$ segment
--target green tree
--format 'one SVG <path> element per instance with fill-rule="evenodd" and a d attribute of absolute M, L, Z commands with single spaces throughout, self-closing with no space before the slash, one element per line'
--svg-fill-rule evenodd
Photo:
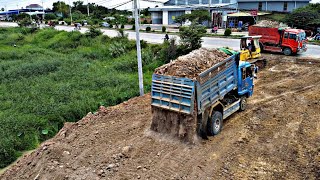
<path fill-rule="evenodd" d="M 83 14 L 87 14 L 87 6 L 83 4 L 85 2 L 81 1 L 77 1 L 73 2 L 73 5 L 72 10 L 75 11 L 79 11 Z"/>
<path fill-rule="evenodd" d="M 195 10 L 190 13 L 192 14 L 184 14 L 180 16 L 178 16 L 175 20 L 175 22 L 180 24 L 182 25 L 186 20 L 193 21 L 191 22 L 195 21 L 200 24 L 202 24 L 202 22 L 210 20 L 210 15 L 209 17 L 208 11 L 204 10 Z"/>
<path fill-rule="evenodd" d="M 45 16 L 45 20 L 52 20 L 56 19 L 56 15 L 54 14 L 46 14 Z"/>
<path fill-rule="evenodd" d="M 6 9 L 2 8 L 1 7 L 1 11 L 4 11 Z"/>
<path fill-rule="evenodd" d="M 19 14 L 18 14 L 16 18 L 18 21 L 28 18 L 30 19 L 30 15 L 29 15 L 25 13 L 21 13 Z"/>
<path fill-rule="evenodd" d="M 203 26 L 195 22 L 192 22 L 190 26 L 183 29 L 183 31 L 179 31 L 179 35 L 180 39 L 181 49 L 183 52 L 184 53 L 186 53 L 199 48 L 201 47 L 202 39 L 202 38 L 206 32 L 206 28 Z"/>
<path fill-rule="evenodd" d="M 309 29 L 308 27 L 312 25 L 320 25 L 319 18 L 320 20 L 320 3 L 316 3 L 318 4 L 310 4 L 306 6 L 299 8 L 295 10 L 291 13 L 286 15 L 285 20 L 284 20 L 288 25 L 293 26 L 299 28 L 305 29 Z"/>
<path fill-rule="evenodd" d="M 65 2 L 61 1 L 58 1 L 53 3 L 53 9 L 52 9 L 56 14 L 60 13 L 58 14 L 62 14 L 63 17 L 68 17 L 69 15 L 69 4 L 68 6 Z"/>
<path fill-rule="evenodd" d="M 151 14 L 149 11 L 149 6 L 148 8 L 142 9 L 140 13 L 144 15 L 145 16 L 150 16 Z"/>
<path fill-rule="evenodd" d="M 127 17 L 126 17 L 123 15 L 116 14 L 115 16 L 114 14 L 114 18 L 116 18 L 112 20 L 108 23 L 115 25 L 118 30 L 119 26 L 119 25 L 124 24 L 126 24 L 128 20 Z"/>

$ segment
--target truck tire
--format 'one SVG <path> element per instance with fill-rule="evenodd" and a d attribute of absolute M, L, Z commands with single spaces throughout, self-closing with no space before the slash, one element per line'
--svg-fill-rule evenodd
<path fill-rule="evenodd" d="M 262 43 L 259 43 L 260 48 L 260 52 L 264 52 L 264 47 Z"/>
<path fill-rule="evenodd" d="M 215 135 L 219 134 L 220 130 L 221 131 L 223 124 L 223 122 L 222 113 L 218 111 L 213 111 L 211 118 L 210 117 L 207 124 L 208 130 L 208 134 L 211 135 Z"/>
<path fill-rule="evenodd" d="M 291 55 L 292 54 L 292 50 L 291 49 L 286 47 L 286 48 L 283 49 L 283 53 L 287 56 Z"/>
<path fill-rule="evenodd" d="M 247 107 L 247 102 L 246 97 L 242 97 L 240 101 L 240 106 L 239 111 L 244 111 Z"/>

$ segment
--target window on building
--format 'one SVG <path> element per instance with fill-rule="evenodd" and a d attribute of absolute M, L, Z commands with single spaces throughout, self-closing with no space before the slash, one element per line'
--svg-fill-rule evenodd
<path fill-rule="evenodd" d="M 260 11 L 262 11 L 262 2 L 259 2 L 258 9 Z"/>
<path fill-rule="evenodd" d="M 288 3 L 289 2 L 284 2 L 283 11 L 287 11 Z"/>

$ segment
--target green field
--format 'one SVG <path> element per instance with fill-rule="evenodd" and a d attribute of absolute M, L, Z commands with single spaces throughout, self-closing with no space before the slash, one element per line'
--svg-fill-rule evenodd
<path fill-rule="evenodd" d="M 77 121 L 90 112 L 94 112 L 101 105 L 108 106 L 117 104 L 132 97 L 139 95 L 135 42 L 122 37 L 112 38 L 101 36 L 93 37 L 77 32 L 66 32 L 49 29 L 33 31 L 33 29 L 19 28 L 0 29 L 0 131 L 0 168 L 5 167 L 16 159 L 24 151 L 36 148 L 42 141 L 54 136 L 66 121 Z M 143 43 L 143 53 L 142 51 L 145 90 L 150 91 L 151 77 L 154 69 L 164 63 L 163 46 L 159 45 L 149 45 Z"/>

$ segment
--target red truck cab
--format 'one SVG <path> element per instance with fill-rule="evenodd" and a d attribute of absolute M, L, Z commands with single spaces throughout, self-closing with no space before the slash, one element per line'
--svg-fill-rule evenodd
<path fill-rule="evenodd" d="M 261 27 L 259 26 L 250 26 L 249 29 L 249 36 L 252 36 L 261 35 L 260 42 L 260 47 L 263 51 L 278 52 L 284 53 L 286 55 L 296 54 L 298 53 L 305 52 L 307 49 L 306 43 L 307 43 L 306 35 L 305 31 L 300 29 L 282 28 Z"/>

